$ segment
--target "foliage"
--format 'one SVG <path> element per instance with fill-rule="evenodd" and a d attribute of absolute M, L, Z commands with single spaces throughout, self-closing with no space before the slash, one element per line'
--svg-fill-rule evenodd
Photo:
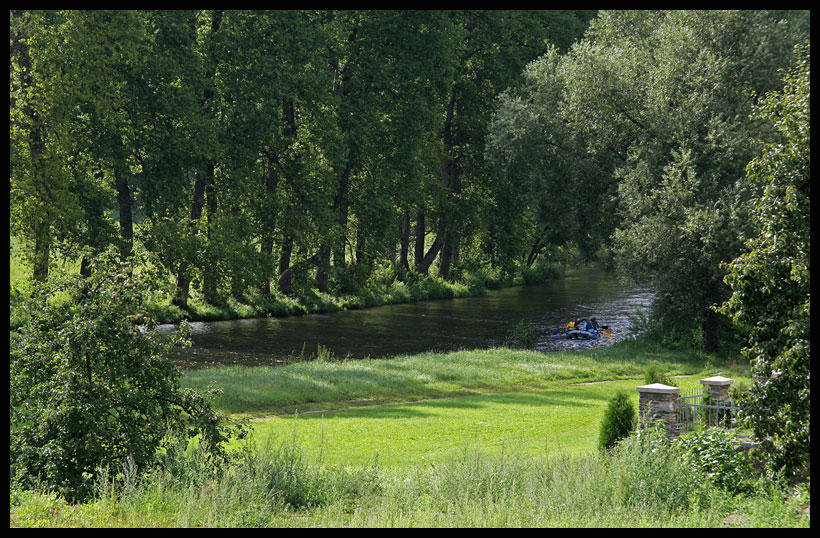
<path fill-rule="evenodd" d="M 673 511 L 695 508 L 705 489 L 699 474 L 683 462 L 669 440 L 664 427 L 656 425 L 639 429 L 635 434 L 624 439 L 615 449 L 615 464 L 612 470 L 616 484 L 614 493 L 620 502 L 629 505 L 638 505 Z"/>
<path fill-rule="evenodd" d="M 598 444 L 599 448 L 604 449 L 609 449 L 616 445 L 617 442 L 629 436 L 633 431 L 636 425 L 636 413 L 635 408 L 626 392 L 620 391 L 611 398 L 607 406 L 600 428 Z"/>
<path fill-rule="evenodd" d="M 663 367 L 654 362 L 646 366 L 644 373 L 644 384 L 651 384 L 658 383 L 670 386 L 677 386 L 675 382 L 670 377 Z"/>
<path fill-rule="evenodd" d="M 684 434 L 676 442 L 684 462 L 705 475 L 717 486 L 733 494 L 746 492 L 750 490 L 753 474 L 753 469 L 747 452 L 741 451 L 736 440 L 736 434 L 732 431 L 714 427 L 703 431 Z"/>
<path fill-rule="evenodd" d="M 594 11 L 309 10 L 254 11 L 246 10 L 15 10 L 10 13 L 10 68 L 11 228 L 21 240 L 36 279 L 44 281 L 56 255 L 80 260 L 85 274 L 89 257 L 115 244 L 123 257 L 143 248 L 167 282 L 160 287 L 175 316 L 195 315 L 188 299 L 223 309 L 231 298 L 245 302 L 256 294 L 262 302 L 316 291 L 347 295 L 371 285 L 370 276 L 389 263 L 428 276 L 431 266 L 444 281 L 460 278 L 460 266 L 480 267 L 512 278 L 528 245 L 517 238 L 522 226 L 507 190 L 524 188 L 488 172 L 483 156 L 489 109 L 498 93 L 518 79 L 521 68 L 553 43 L 564 50 L 581 35 Z"/>
<path fill-rule="evenodd" d="M 70 505 L 58 497 L 22 491 L 13 491 L 9 519 L 11 527 L 160 527 L 164 528 L 219 527 L 322 527 L 326 528 L 377 527 L 569 527 L 625 528 L 635 526 L 721 528 L 732 526 L 778 528 L 811 526 L 807 508 L 811 498 L 806 488 L 784 489 L 764 483 L 747 495 L 732 496 L 708 483 L 697 484 L 678 471 L 685 466 L 673 466 L 662 477 L 689 497 L 685 503 L 655 501 L 664 490 L 647 483 L 644 498 L 613 496 L 627 469 L 648 465 L 648 459 L 636 459 L 629 453 L 604 455 L 595 453 L 540 459 L 467 450 L 436 466 L 420 463 L 406 470 L 374 463 L 364 467 L 323 465 L 301 460 L 297 467 L 289 464 L 298 460 L 300 446 L 292 445 L 290 457 L 280 456 L 276 446 L 271 450 L 254 449 L 235 471 L 203 482 L 202 487 L 186 487 L 165 474 L 153 474 L 130 491 L 104 489 L 92 503 Z M 312 494 L 315 504 L 289 508 L 281 501 L 284 495 Z M 266 478 L 291 469 L 290 489 L 271 489 Z M 660 447 L 659 460 L 671 448 Z"/>
<path fill-rule="evenodd" d="M 512 329 L 509 339 L 514 347 L 517 347 L 525 349 L 533 349 L 537 343 L 537 332 L 535 326 L 525 319 L 521 319 Z"/>
<path fill-rule="evenodd" d="M 187 438 L 198 434 L 217 464 L 226 456 L 222 445 L 232 432 L 224 428 L 218 415 L 211 410 L 206 393 L 180 388 L 180 371 L 162 355 L 174 345 L 185 342 L 181 332 L 166 338 L 156 331 L 156 323 L 142 307 L 144 288 L 130 263 L 113 262 L 115 254 L 110 251 L 96 263 L 92 277 L 52 277 L 48 282 L 35 287 L 16 307 L 27 313 L 23 324 L 10 332 L 10 465 L 12 480 L 25 486 L 41 485 L 69 498 L 84 499 L 90 492 L 89 477 L 102 465 L 118 467 L 129 457 L 141 469 L 152 459 L 165 436 L 176 430 Z"/>
<path fill-rule="evenodd" d="M 739 325 L 750 328 L 748 343 L 743 355 L 751 361 L 755 383 L 740 400 L 744 415 L 768 456 L 770 471 L 783 471 L 788 475 L 801 474 L 809 459 L 810 410 L 810 50 L 808 43 L 796 48 L 796 62 L 786 73 L 782 90 L 763 96 L 754 116 L 771 126 L 776 134 L 764 140 L 763 149 L 747 166 L 747 178 L 758 193 L 753 209 L 755 227 L 745 240 L 743 252 L 728 265 L 727 283 L 731 286 L 732 295 L 723 305 L 723 311 L 731 315 Z"/>
<path fill-rule="evenodd" d="M 515 251 L 531 240 L 531 252 L 573 239 L 584 249 L 611 251 L 625 274 L 658 289 L 653 322 L 687 335 L 697 328 L 701 347 L 707 353 L 716 352 L 721 325 L 712 306 L 729 296 L 721 264 L 737 256 L 741 235 L 751 227 L 748 209 L 752 193 L 741 179 L 744 168 L 753 155 L 756 139 L 766 128 L 748 116 L 754 102 L 751 91 L 764 92 L 777 86 L 777 70 L 788 61 L 789 48 L 807 36 L 808 13 L 767 11 L 601 11 L 582 39 L 562 55 L 554 48 L 527 66 L 520 82 L 500 95 L 486 147 L 492 163 L 523 186 L 497 201 L 503 219 L 515 208 L 519 229 L 505 240 Z"/>

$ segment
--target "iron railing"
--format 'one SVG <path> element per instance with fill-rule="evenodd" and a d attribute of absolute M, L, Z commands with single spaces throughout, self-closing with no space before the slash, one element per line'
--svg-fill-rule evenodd
<path fill-rule="evenodd" d="M 696 388 L 688 392 L 679 394 L 676 406 L 675 430 L 679 433 L 687 432 L 709 427 L 720 426 L 727 428 L 734 428 L 737 424 L 736 414 L 742 408 L 735 406 L 731 398 L 727 401 L 713 401 L 713 403 L 704 403 L 704 394 Z"/>

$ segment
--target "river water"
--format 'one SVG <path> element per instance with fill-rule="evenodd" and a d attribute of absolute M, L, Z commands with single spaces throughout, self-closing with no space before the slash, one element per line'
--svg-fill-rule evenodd
<path fill-rule="evenodd" d="M 288 362 L 300 356 L 313 356 L 320 344 L 338 358 L 379 358 L 430 351 L 443 351 L 497 347 L 508 341 L 516 325 L 523 320 L 535 327 L 537 338 L 536 349 L 546 352 L 609 345 L 630 336 L 630 317 L 639 306 L 647 307 L 653 296 L 651 288 L 622 285 L 613 275 L 595 268 L 586 268 L 568 274 L 563 278 L 540 285 L 489 291 L 485 296 L 383 306 L 366 309 L 300 316 L 191 323 L 193 347 L 175 350 L 170 357 L 183 369 L 200 368 L 234 364 L 249 365 L 273 365 Z M 603 325 L 608 326 L 612 336 L 593 341 L 575 340 L 553 337 L 553 330 L 564 326 L 571 317 L 594 317 Z M 163 325 L 160 330 L 171 331 L 174 325 Z"/>

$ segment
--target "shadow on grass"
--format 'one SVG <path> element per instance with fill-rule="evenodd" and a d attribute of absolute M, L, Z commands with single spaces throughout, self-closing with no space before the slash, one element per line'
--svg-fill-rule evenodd
<path fill-rule="evenodd" d="M 336 410 L 329 410 L 323 413 L 315 413 L 286 417 L 308 420 L 323 419 L 330 415 L 361 419 L 390 419 L 415 418 L 440 415 L 439 410 L 480 409 L 490 409 L 498 405 L 524 407 L 558 407 L 597 408 L 603 406 L 617 389 L 623 386 L 594 390 L 585 390 L 585 386 L 570 390 L 558 389 L 547 389 L 542 392 L 489 395 L 469 395 L 439 399 L 432 401 L 413 402 Z"/>

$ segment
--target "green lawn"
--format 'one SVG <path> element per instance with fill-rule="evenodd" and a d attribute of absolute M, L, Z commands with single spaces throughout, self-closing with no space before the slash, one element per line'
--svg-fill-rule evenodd
<path fill-rule="evenodd" d="M 464 450 L 479 450 L 491 452 L 514 451 L 514 455 L 551 455 L 592 451 L 596 446 L 599 426 L 607 400 L 618 389 L 630 391 L 637 406 L 636 381 L 615 382 L 580 386 L 565 386 L 542 390 L 482 396 L 469 396 L 434 400 L 409 404 L 385 405 L 334 412 L 284 416 L 254 421 L 255 436 L 260 442 L 268 439 L 291 440 L 299 444 L 310 461 L 339 465 L 366 465 L 374 462 L 387 467 L 409 467 L 425 462 L 441 462 Z"/>
<path fill-rule="evenodd" d="M 624 342 L 610 347 L 578 352 L 550 353 L 502 348 L 444 353 L 430 353 L 385 359 L 335 361 L 311 361 L 273 367 L 223 367 L 187 372 L 182 380 L 184 386 L 203 390 L 213 383 L 225 393 L 214 401 L 216 407 L 229 414 L 254 417 L 316 410 L 343 409 L 366 399 L 373 404 L 494 393 L 504 393 L 562 387 L 579 382 L 642 379 L 647 366 L 655 363 L 671 375 L 714 375 L 719 372 L 732 378 L 748 377 L 748 365 L 723 361 L 718 366 L 696 352 L 662 350 L 647 342 Z"/>
<path fill-rule="evenodd" d="M 422 462 L 439 461 L 467 449 L 497 451 L 511 450 L 531 456 L 588 453 L 596 448 L 601 419 L 610 398 L 620 389 L 628 393 L 637 407 L 637 386 L 644 384 L 643 375 L 647 364 L 658 364 L 671 375 L 683 390 L 701 386 L 698 380 L 720 372 L 741 382 L 749 381 L 743 366 L 723 363 L 719 366 L 706 364 L 697 353 L 660 351 L 645 343 L 624 343 L 617 346 L 584 352 L 548 353 L 500 348 L 369 360 L 303 362 L 279 367 L 228 367 L 187 372 L 183 380 L 185 386 L 203 388 L 213 383 L 225 393 L 215 401 L 216 407 L 237 417 L 253 417 L 254 437 L 262 445 L 269 440 L 298 443 L 309 460 L 317 463 L 367 465 L 375 462 L 390 467 L 406 467 Z"/>

